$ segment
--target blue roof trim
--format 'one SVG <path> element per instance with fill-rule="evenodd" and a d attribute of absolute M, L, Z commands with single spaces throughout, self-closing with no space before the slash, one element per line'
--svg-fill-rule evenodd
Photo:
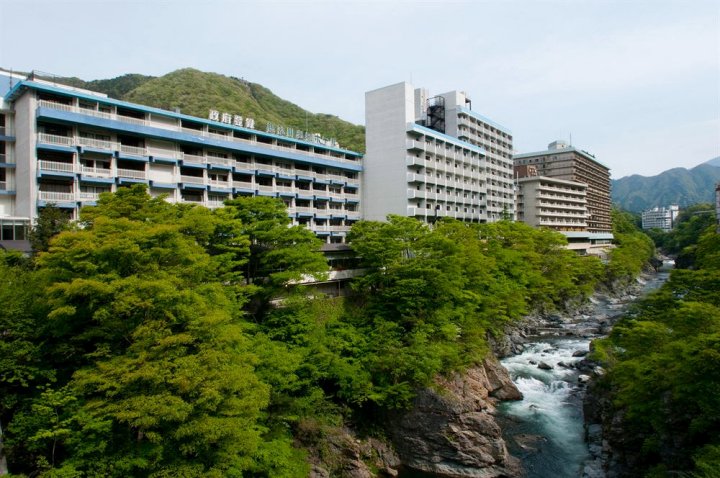
<path fill-rule="evenodd" d="M 107 184 L 111 184 L 115 183 L 115 178 L 105 178 L 99 177 L 85 176 L 81 174 L 79 178 L 80 182 L 98 183 Z"/>
<path fill-rule="evenodd" d="M 255 194 L 255 190 L 246 188 L 233 188 L 233 193 L 252 194 L 254 195 Z"/>
<path fill-rule="evenodd" d="M 14 190 L 0 190 L 0 195 L 15 195 L 16 193 L 16 191 Z"/>
<path fill-rule="evenodd" d="M 287 142 L 334 151 L 358 157 L 362 157 L 361 153 L 340 148 L 335 148 L 273 134 L 254 129 L 240 127 L 161 109 L 86 93 L 69 90 L 65 88 L 39 83 L 29 80 L 24 80 L 15 85 L 5 96 L 7 102 L 13 101 L 23 93 L 25 89 L 34 89 L 47 91 L 71 97 L 75 97 L 126 108 L 183 120 L 186 120 L 221 129 L 259 135 L 265 137 L 277 139 Z"/>
<path fill-rule="evenodd" d="M 292 175 L 288 175 L 280 173 L 278 173 L 277 176 L 280 179 L 290 180 L 294 180 L 296 176 Z"/>
<path fill-rule="evenodd" d="M 180 163 L 179 161 L 181 167 L 186 167 L 198 169 L 207 169 L 207 164 L 203 163 L 201 163 L 185 162 L 184 160 L 180 160 Z"/>
<path fill-rule="evenodd" d="M 72 172 L 49 171 L 43 170 L 38 169 L 37 174 L 37 178 L 44 177 L 52 177 L 71 178 L 75 179 L 76 173 Z"/>
<path fill-rule="evenodd" d="M 294 179 L 302 181 L 310 182 L 314 181 L 314 177 L 310 176 L 300 175 L 296 175 L 296 178 Z"/>
<path fill-rule="evenodd" d="M 77 147 L 64 146 L 45 143 L 38 142 L 36 144 L 36 148 L 47 150 L 63 152 L 75 153 L 79 152 Z"/>
<path fill-rule="evenodd" d="M 268 192 L 256 190 L 255 193 L 256 195 L 260 196 L 273 197 L 277 197 L 275 192 Z"/>
<path fill-rule="evenodd" d="M 51 203 L 55 205 L 56 207 L 66 209 L 75 209 L 78 207 L 76 202 L 54 202 L 50 201 L 50 202 L 43 200 L 37 200 L 37 207 L 44 207 Z"/>
<path fill-rule="evenodd" d="M 149 182 L 148 180 L 129 178 L 117 178 L 117 184 L 137 184 L 141 183 L 144 184 L 148 184 Z"/>
<path fill-rule="evenodd" d="M 197 190 L 206 190 L 207 186 L 203 184 L 193 183 L 180 183 L 180 187 L 181 189 L 190 190 L 188 189 Z"/>
<path fill-rule="evenodd" d="M 17 139 L 16 138 L 14 135 L 0 135 L 0 141 L 13 142 Z"/>
<path fill-rule="evenodd" d="M 14 168 L 16 167 L 16 163 L 7 163 L 3 162 L 1 163 L 0 164 L 0 168 Z"/>
<path fill-rule="evenodd" d="M 314 200 L 321 201 L 330 201 L 331 199 L 330 197 L 322 196 L 317 195 L 319 196 L 314 196 Z"/>
<path fill-rule="evenodd" d="M 297 196 L 293 193 L 287 192 L 279 192 L 278 194 L 279 196 L 288 197 L 294 197 Z"/>
<path fill-rule="evenodd" d="M 87 124 L 101 128 L 132 133 L 148 137 L 202 145 L 206 147 L 211 147 L 252 154 L 270 158 L 282 158 L 298 162 L 320 165 L 355 171 L 362 171 L 362 164 L 350 164 L 286 151 L 234 142 L 205 137 L 200 137 L 183 132 L 170 130 L 154 127 L 134 124 L 72 112 L 43 107 L 37 107 L 37 116 L 66 122 Z"/>
<path fill-rule="evenodd" d="M 239 168 L 236 166 L 233 167 L 233 172 L 235 173 L 249 175 L 255 175 L 255 170 L 253 169 L 249 169 Z"/>
<path fill-rule="evenodd" d="M 255 170 L 255 175 L 260 176 L 275 177 L 276 173 L 272 171 L 263 169 L 259 169 Z"/>
<path fill-rule="evenodd" d="M 173 190 L 177 188 L 177 184 L 175 183 L 167 183 L 159 182 L 152 180 L 150 182 L 150 187 L 152 187 L 160 189 L 173 189 Z"/>
<path fill-rule="evenodd" d="M 83 154 L 89 152 L 93 153 L 110 155 L 114 155 L 117 153 L 115 150 L 106 148 L 99 148 L 82 146 L 78 146 L 78 153 Z"/>
<path fill-rule="evenodd" d="M 486 152 L 484 148 L 477 146 L 454 137 L 414 123 L 408 123 L 409 128 L 408 131 L 413 131 L 427 136 L 431 136 L 459 147 L 471 150 L 486 156 Z"/>
<path fill-rule="evenodd" d="M 508 134 L 513 135 L 510 129 L 498 123 L 493 121 L 488 118 L 473 111 L 467 108 L 461 106 L 457 106 L 458 111 L 469 115 L 474 117 Z"/>
<path fill-rule="evenodd" d="M 215 163 L 208 163 L 208 169 L 212 169 L 221 170 L 231 171 L 234 167 L 227 165 L 223 165 Z"/>
<path fill-rule="evenodd" d="M 119 159 L 136 161 L 143 162 L 149 162 L 149 157 L 147 156 L 140 156 L 123 153 L 119 151 L 116 151 L 115 156 Z"/>
<path fill-rule="evenodd" d="M 150 156 L 150 162 L 160 163 L 173 164 L 173 165 L 178 164 L 178 160 L 173 158 L 162 157 L 154 156 Z"/>

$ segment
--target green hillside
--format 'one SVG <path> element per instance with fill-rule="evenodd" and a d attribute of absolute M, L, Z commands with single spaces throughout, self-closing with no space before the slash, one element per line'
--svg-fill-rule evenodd
<path fill-rule="evenodd" d="M 670 169 L 656 176 L 648 177 L 633 175 L 612 181 L 612 196 L 613 202 L 628 211 L 639 212 L 649 208 L 677 204 L 682 207 L 703 202 L 714 202 L 714 195 L 715 185 L 720 179 L 720 167 L 713 166 L 711 162 L 707 162 L 691 169 L 679 168 Z"/>
<path fill-rule="evenodd" d="M 323 137 L 336 138 L 342 148 L 364 152 L 364 127 L 350 123 L 330 114 L 315 114 L 277 96 L 261 85 L 232 77 L 186 68 L 169 73 L 161 77 L 153 77 L 136 74 L 128 74 L 113 79 L 86 81 L 75 78 L 65 78 L 62 82 L 107 94 L 111 97 L 149 106 L 172 110 L 178 108 L 185 114 L 207 118 L 210 109 L 254 118 L 257 129 L 264 130 L 267 122 L 312 133 L 320 133 Z"/>

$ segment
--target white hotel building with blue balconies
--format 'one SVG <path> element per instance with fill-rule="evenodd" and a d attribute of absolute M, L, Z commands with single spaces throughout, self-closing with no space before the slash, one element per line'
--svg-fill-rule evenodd
<path fill-rule="evenodd" d="M 116 100 L 99 93 L 74 88 L 31 76 L 27 77 L 0 70 L 0 244 L 11 247 L 26 239 L 27 228 L 36 218 L 40 208 L 52 202 L 76 218 L 80 206 L 95 203 L 101 193 L 136 183 L 146 184 L 151 195 L 165 194 L 168 201 L 192 203 L 212 208 L 222 206 L 224 200 L 239 195 L 264 195 L 283 199 L 294 224 L 305 225 L 328 243 L 342 243 L 352 224 L 360 218 L 362 155 L 333 145 L 285 136 L 225 122 L 189 116 L 179 113 Z"/>
<path fill-rule="evenodd" d="M 364 159 L 363 212 L 365 220 L 384 220 L 388 214 L 408 216 L 431 222 L 442 217 L 450 217 L 469 222 L 491 222 L 515 216 L 512 146 L 512 133 L 506 128 L 473 111 L 466 93 L 455 91 L 431 97 L 427 91 L 404 82 L 366 92 L 366 153 Z"/>

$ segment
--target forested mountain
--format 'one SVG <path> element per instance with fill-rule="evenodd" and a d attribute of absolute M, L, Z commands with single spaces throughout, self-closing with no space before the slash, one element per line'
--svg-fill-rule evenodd
<path fill-rule="evenodd" d="M 189 68 L 185 68 L 157 77 L 134 74 L 127 74 L 111 79 L 84 81 L 78 78 L 64 78 L 57 80 L 70 85 L 105 93 L 114 98 L 170 110 L 178 109 L 185 114 L 206 118 L 210 109 L 254 118 L 257 129 L 264 129 L 267 122 L 312 133 L 320 133 L 323 137 L 336 138 L 342 148 L 364 152 L 364 127 L 350 123 L 330 114 L 315 114 L 277 96 L 264 86 L 241 79 Z"/>
<path fill-rule="evenodd" d="M 634 175 L 612 181 L 612 201 L 626 211 L 640 212 L 649 208 L 677 204 L 682 207 L 703 202 L 713 202 L 715 185 L 720 179 L 720 156 L 690 169 L 680 168 L 673 168 L 655 176 L 649 177 Z"/>

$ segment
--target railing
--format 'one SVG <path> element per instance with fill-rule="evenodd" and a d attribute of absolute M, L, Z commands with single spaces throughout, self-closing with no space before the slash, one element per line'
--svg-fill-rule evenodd
<path fill-rule="evenodd" d="M 91 176 L 106 177 L 111 177 L 113 176 L 111 168 L 101 168 L 93 167 L 81 166 L 81 173 Z"/>
<path fill-rule="evenodd" d="M 206 157 L 204 156 L 188 154 L 183 153 L 182 156 L 182 160 L 186 162 L 194 163 L 198 164 L 202 164 L 206 163 Z"/>
<path fill-rule="evenodd" d="M 185 183 L 204 184 L 205 184 L 205 178 L 203 177 L 194 176 L 186 175 L 181 175 L 181 182 Z"/>
<path fill-rule="evenodd" d="M 77 137 L 76 142 L 78 145 L 83 146 L 103 149 L 116 150 L 117 148 L 117 144 L 111 141 L 92 138 L 82 137 Z"/>
<path fill-rule="evenodd" d="M 275 191 L 275 187 L 274 186 L 262 185 L 256 185 L 256 187 L 258 191 L 267 192 L 273 192 Z"/>
<path fill-rule="evenodd" d="M 42 143 L 53 144 L 67 146 L 74 146 L 74 137 L 69 137 L 65 136 L 55 135 L 44 133 L 38 133 L 38 141 Z"/>
<path fill-rule="evenodd" d="M 234 187 L 248 189 L 254 189 L 253 184 L 252 182 L 248 182 L 234 181 L 233 183 Z"/>
<path fill-rule="evenodd" d="M 211 180 L 208 180 L 209 185 L 214 186 L 228 188 L 230 187 L 230 183 L 229 181 L 215 180 L 209 179 Z"/>
<path fill-rule="evenodd" d="M 146 179 L 147 175 L 146 171 L 142 170 L 137 170 L 125 169 L 117 168 L 117 176 L 120 177 L 136 179 Z"/>
<path fill-rule="evenodd" d="M 295 188 L 293 187 L 281 186 L 277 186 L 276 189 L 278 192 L 291 193 L 295 193 Z"/>
<path fill-rule="evenodd" d="M 44 160 L 39 160 L 38 163 L 39 169 L 43 170 L 61 172 L 75 172 L 74 163 L 68 163 L 52 161 Z"/>
<path fill-rule="evenodd" d="M 115 120 L 127 123 L 144 125 L 167 129 L 175 131 L 180 131 L 201 137 L 207 137 L 229 142 L 240 143 L 269 148 L 275 150 L 294 152 L 298 152 L 297 148 L 293 148 L 258 141 L 240 138 L 233 136 L 229 130 L 227 135 L 197 130 L 190 128 L 184 128 L 179 125 L 170 125 L 116 114 L 81 108 L 45 100 L 39 100 L 39 106 L 101 117 Z M 360 164 L 360 158 L 354 159 L 341 158 L 331 154 L 321 154 L 314 151 L 302 151 L 300 154 L 333 160 L 338 162 L 352 164 Z M 318 147 L 324 148 L 326 147 L 318 145 Z"/>
<path fill-rule="evenodd" d="M 47 201 L 74 201 L 75 197 L 73 192 L 58 192 L 42 191 L 38 191 L 39 199 Z"/>
<path fill-rule="evenodd" d="M 143 147 L 139 147 L 121 144 L 120 145 L 120 152 L 136 155 L 142 156 L 146 155 L 146 149 Z"/>
<path fill-rule="evenodd" d="M 101 193 L 95 192 L 85 192 L 81 191 L 80 193 L 79 191 L 79 198 L 81 201 L 86 200 L 98 200 Z"/>
<path fill-rule="evenodd" d="M 178 159 L 182 158 L 182 153 L 174 150 L 168 150 L 159 148 L 149 147 L 148 150 L 148 155 L 153 156 L 168 158 L 174 159 Z"/>
<path fill-rule="evenodd" d="M 315 208 L 311 207 L 295 207 L 295 211 L 298 213 L 305 213 L 314 214 L 316 210 Z"/>
<path fill-rule="evenodd" d="M 213 164 L 219 164 L 224 165 L 231 166 L 235 163 L 233 158 L 228 158 L 212 156 L 207 156 L 207 162 Z"/>

